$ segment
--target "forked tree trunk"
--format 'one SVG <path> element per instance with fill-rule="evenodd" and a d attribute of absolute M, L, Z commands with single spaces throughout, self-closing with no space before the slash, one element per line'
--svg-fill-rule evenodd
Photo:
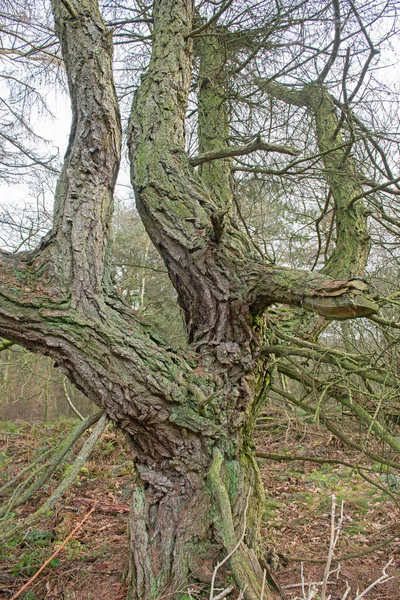
<path fill-rule="evenodd" d="M 186 353 L 173 351 L 153 333 L 113 294 L 108 275 L 108 247 L 113 193 L 120 156 L 120 122 L 112 75 L 112 45 L 95 0 L 53 0 L 53 10 L 68 77 L 73 116 L 70 143 L 57 189 L 53 231 L 34 253 L 0 257 L 0 335 L 52 357 L 81 391 L 102 408 L 129 435 L 136 458 L 137 476 L 131 502 L 129 592 L 133 600 L 152 600 L 167 594 L 179 594 L 194 580 L 209 583 L 216 563 L 234 549 L 245 530 L 245 537 L 228 564 L 238 585 L 249 600 L 260 599 L 262 580 L 259 540 L 260 522 L 263 506 L 263 491 L 251 441 L 254 423 L 269 381 L 267 358 L 259 355 L 265 334 L 262 312 L 273 302 L 282 302 L 333 318 L 351 318 L 376 312 L 377 307 L 364 292 L 365 285 L 357 280 L 334 281 L 324 275 L 266 265 L 255 253 L 252 243 L 233 222 L 230 209 L 229 161 L 222 160 L 196 174 L 185 151 L 185 115 L 192 74 L 192 31 L 194 8 L 192 0 L 155 0 L 153 50 L 149 68 L 136 95 L 129 126 L 129 148 L 138 209 L 148 232 L 164 260 L 186 318 L 190 348 Z M 228 128 L 223 121 L 223 80 L 219 80 L 218 44 L 207 44 L 202 50 L 200 117 L 204 131 L 201 152 L 226 147 Z M 221 97 L 214 107 L 220 113 L 207 122 L 212 110 L 213 89 Z M 270 586 L 263 598 L 281 598 L 280 592 Z"/>

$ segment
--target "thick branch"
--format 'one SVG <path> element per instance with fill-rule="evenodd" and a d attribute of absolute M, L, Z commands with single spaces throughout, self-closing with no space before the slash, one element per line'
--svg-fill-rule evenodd
<path fill-rule="evenodd" d="M 201 156 L 227 151 L 230 129 L 228 120 L 227 91 L 227 57 L 225 39 L 222 34 L 227 30 L 213 27 L 205 37 L 199 39 L 195 46 L 200 59 L 198 105 L 198 151 Z M 225 156 L 216 157 L 222 159 L 215 162 L 202 161 L 195 163 L 191 161 L 192 166 L 201 165 L 198 171 L 202 181 L 209 191 L 218 207 L 223 210 L 228 210 L 232 205 L 232 197 L 231 162 L 229 155 Z"/>
<path fill-rule="evenodd" d="M 261 90 L 276 99 L 284 102 L 287 104 L 302 107 L 308 107 L 308 102 L 307 96 L 304 92 L 304 88 L 300 89 L 295 89 L 280 83 L 273 81 L 267 81 L 261 78 L 255 78 L 254 81 L 255 85 Z"/>
<path fill-rule="evenodd" d="M 341 280 L 333 280 L 315 272 L 302 271 L 293 269 L 280 268 L 266 265 L 254 265 L 253 269 L 248 269 L 246 277 L 245 290 L 245 296 L 252 309 L 260 312 L 273 303 L 282 303 L 302 308 L 331 319 L 346 319 L 371 315 L 376 313 L 379 307 L 368 294 L 368 284 L 364 281 L 359 279 Z"/>
<path fill-rule="evenodd" d="M 274 152 L 295 156 L 299 155 L 300 151 L 290 147 L 277 144 L 271 144 L 264 142 L 260 139 L 258 139 L 253 142 L 242 146 L 230 147 L 224 148 L 199 155 L 190 159 L 190 164 L 194 167 L 213 160 L 225 158 L 230 158 L 247 155 L 257 151 Z"/>
<path fill-rule="evenodd" d="M 57 186 L 53 228 L 55 243 L 52 251 L 58 277 L 64 289 L 70 292 L 74 306 L 87 305 L 97 306 L 94 296 L 101 296 L 107 280 L 105 269 L 109 230 L 113 207 L 113 193 L 120 161 L 121 129 L 118 105 L 112 77 L 112 39 L 103 21 L 95 0 L 68 1 L 52 0 L 56 30 L 61 42 L 63 58 L 67 72 L 73 119 L 69 143 L 61 175 Z"/>
<path fill-rule="evenodd" d="M 354 205 L 354 198 L 361 198 L 364 194 L 362 184 L 365 178 L 358 170 L 354 160 L 350 154 L 350 147 L 346 148 L 340 130 L 340 123 L 336 113 L 335 101 L 322 85 L 315 84 L 309 85 L 297 90 L 277 82 L 267 82 L 257 77 L 254 81 L 258 87 L 273 97 L 290 105 L 308 108 L 314 119 L 316 138 L 324 167 L 324 176 L 330 188 L 335 204 L 336 246 L 331 256 L 323 269 L 324 273 L 334 278 L 357 277 L 362 276 L 368 258 L 370 246 L 366 211 L 361 203 Z"/>
<path fill-rule="evenodd" d="M 149 235 L 163 256 L 185 314 L 191 341 L 216 344 L 227 339 L 237 341 L 244 353 L 252 338 L 250 325 L 245 322 L 246 307 L 261 311 L 275 301 L 302 307 L 330 318 L 350 318 L 372 314 L 378 309 L 358 283 L 345 281 L 343 276 L 336 283 L 324 277 L 304 272 L 269 267 L 255 262 L 259 260 L 248 237 L 230 225 L 230 218 L 217 211 L 230 191 L 225 190 L 221 197 L 213 175 L 207 175 L 207 187 L 189 167 L 184 140 L 186 105 L 191 79 L 191 45 L 184 37 L 191 30 L 192 6 L 187 0 L 156 3 L 154 12 L 155 38 L 149 70 L 137 93 L 132 110 L 129 141 L 133 183 L 137 194 L 137 205 Z M 211 42 L 207 47 L 203 90 L 211 93 L 217 85 L 214 101 L 219 107 L 223 91 L 219 71 L 224 65 L 214 60 L 216 51 Z M 222 128 L 201 129 L 213 146 L 211 152 L 220 151 L 227 127 L 222 121 Z M 213 85 L 208 86 L 206 73 L 216 79 Z M 261 147 L 259 140 L 249 148 Z M 217 113 L 224 122 L 224 112 Z"/>
<path fill-rule="evenodd" d="M 10 256 L 6 259 L 2 258 L 0 283 L 0 334 L 30 350 L 51 356 L 75 385 L 95 403 L 106 411 L 112 420 L 132 436 L 139 457 L 154 460 L 178 455 L 186 445 L 184 461 L 198 451 L 200 443 L 198 435 L 218 435 L 219 427 L 199 413 L 198 407 L 214 390 L 212 378 L 205 373 L 198 377 L 193 369 L 196 363 L 190 359 L 184 359 L 170 349 L 156 337 L 152 336 L 129 309 L 116 301 L 104 306 L 98 315 L 85 315 L 79 310 L 70 308 L 63 298 L 44 292 L 42 284 L 31 271 L 28 265 Z"/>

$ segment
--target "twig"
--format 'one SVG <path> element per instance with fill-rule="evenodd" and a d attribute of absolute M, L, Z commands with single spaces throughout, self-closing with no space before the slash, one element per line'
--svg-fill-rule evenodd
<path fill-rule="evenodd" d="M 305 588 L 304 571 L 304 565 L 302 561 L 301 563 L 300 571 L 301 577 L 301 587 L 302 591 L 303 599 L 306 600 L 305 592 Z"/>
<path fill-rule="evenodd" d="M 234 591 L 235 587 L 232 585 L 231 585 L 226 588 L 219 594 L 216 596 L 214 596 L 213 600 L 222 600 L 233 591 Z"/>
<path fill-rule="evenodd" d="M 354 600 L 360 600 L 372 589 L 381 583 L 388 581 L 394 577 L 390 576 L 386 573 L 386 569 L 394 563 L 393 558 L 391 558 L 385 566 L 382 571 L 382 575 L 373 582 L 362 592 L 355 597 Z"/>
<path fill-rule="evenodd" d="M 247 584 L 246 583 L 244 587 L 240 592 L 238 598 L 238 600 L 243 600 L 245 592 L 247 588 Z"/>
<path fill-rule="evenodd" d="M 351 591 L 351 587 L 349 585 L 347 579 L 346 581 L 346 586 L 347 586 L 345 591 L 343 595 L 341 600 L 346 600 L 347 597 Z"/>
<path fill-rule="evenodd" d="M 61 551 L 65 546 L 71 538 L 72 538 L 94 511 L 98 504 L 97 502 L 78 524 L 62 543 L 49 558 L 45 562 L 38 570 L 22 587 L 12 598 L 11 600 L 16 600 L 20 595 L 24 591 L 25 591 L 38 576 Z"/>
<path fill-rule="evenodd" d="M 68 393 L 68 392 L 65 380 L 63 382 L 63 388 L 66 399 L 71 409 L 78 418 L 83 422 L 84 418 L 82 415 L 74 405 Z"/>
<path fill-rule="evenodd" d="M 263 600 L 264 596 L 265 585 L 266 581 L 266 569 L 264 569 L 263 574 L 263 578 L 262 587 L 261 591 L 260 600 Z"/>
<path fill-rule="evenodd" d="M 220 16 L 226 11 L 233 2 L 233 0 L 227 0 L 215 14 L 205 23 L 197 28 L 193 30 L 187 35 L 185 37 L 186 40 L 190 37 L 199 35 L 201 33 L 217 21 Z"/>
<path fill-rule="evenodd" d="M 291 589 L 302 586 L 302 583 L 294 583 L 292 584 L 283 585 L 282 588 L 282 589 L 287 590 L 287 589 Z M 309 582 L 305 583 L 305 585 L 310 586 L 321 586 L 323 582 L 322 581 L 319 581 L 315 582 Z M 328 582 L 328 585 L 334 585 L 334 582 Z"/>
<path fill-rule="evenodd" d="M 336 528 L 335 526 L 336 498 L 334 494 L 332 494 L 331 524 L 330 545 L 324 573 L 323 581 L 321 589 L 321 600 L 326 600 L 326 595 L 328 580 L 330 574 L 330 569 L 333 557 L 334 551 L 338 541 L 342 526 L 344 514 L 343 513 L 344 502 L 342 500 L 341 506 L 341 510 L 339 519 Z"/>

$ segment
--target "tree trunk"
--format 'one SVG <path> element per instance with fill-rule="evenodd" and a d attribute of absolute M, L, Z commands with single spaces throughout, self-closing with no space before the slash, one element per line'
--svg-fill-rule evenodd
<path fill-rule="evenodd" d="M 158 471 L 139 464 L 140 480 L 133 491 L 129 523 L 130 545 L 130 562 L 129 581 L 131 585 L 129 598 L 156 598 L 166 594 L 182 594 L 194 582 L 210 585 L 214 567 L 228 552 L 235 548 L 245 525 L 247 532 L 245 541 L 232 557 L 230 567 L 239 586 L 243 588 L 247 585 L 247 597 L 255 600 L 260 598 L 262 574 L 254 549 L 258 550 L 260 518 L 263 505 L 263 495 L 258 470 L 253 458 L 243 456 L 241 462 L 224 459 L 220 450 L 214 449 L 214 459 L 207 468 L 188 471 L 182 468 L 172 471 L 171 464 Z M 266 592 L 266 599 L 280 596 Z M 205 454 L 198 458 L 204 463 Z M 249 507 L 245 510 L 248 501 Z"/>
<path fill-rule="evenodd" d="M 137 476 L 131 502 L 129 583 L 131 599 L 148 600 L 184 590 L 191 579 L 209 583 L 216 562 L 235 549 L 245 529 L 245 536 L 228 563 L 238 586 L 249 600 L 260 599 L 262 580 L 259 535 L 263 503 L 263 490 L 251 440 L 255 420 L 269 382 L 268 357 L 259 353 L 267 333 L 262 312 L 273 302 L 282 302 L 334 318 L 351 318 L 376 312 L 377 308 L 367 293 L 367 286 L 357 280 L 333 280 L 322 274 L 286 269 L 265 264 L 255 252 L 250 239 L 239 230 L 230 213 L 231 195 L 228 172 L 229 160 L 217 161 L 213 169 L 202 167 L 200 175 L 192 168 L 185 150 L 185 116 L 192 73 L 192 43 L 190 37 L 194 12 L 193 0 L 155 0 L 153 50 L 149 68 L 136 94 L 129 125 L 129 148 L 137 205 L 146 228 L 164 260 L 186 318 L 190 350 L 175 353 L 114 295 L 108 273 L 109 234 L 113 193 L 119 163 L 121 134 L 118 107 L 112 77 L 112 48 L 110 35 L 102 20 L 96 0 L 53 0 L 53 9 L 69 83 L 73 114 L 70 142 L 56 194 L 53 230 L 36 252 L 18 255 L 2 254 L 0 277 L 0 334 L 32 350 L 51 356 L 79 389 L 104 410 L 110 418 L 128 434 L 135 455 Z M 211 44 L 203 49 L 202 69 L 203 91 L 200 125 L 203 152 L 215 149 L 219 142 L 226 148 L 227 125 L 207 129 L 207 112 L 214 109 L 208 81 L 216 77 L 213 53 L 219 49 Z M 264 598 L 281 598 L 282 593 L 271 585 Z M 213 88 L 223 98 L 223 81 Z M 220 115 L 212 124 L 227 113 L 214 103 Z"/>

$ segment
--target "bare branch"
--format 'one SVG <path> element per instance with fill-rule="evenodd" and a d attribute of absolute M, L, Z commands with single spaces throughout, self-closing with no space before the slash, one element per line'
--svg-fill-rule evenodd
<path fill-rule="evenodd" d="M 299 155 L 301 151 L 290 147 L 277 144 L 272 144 L 264 142 L 259 137 L 255 141 L 243 146 L 223 148 L 202 154 L 196 157 L 190 158 L 190 164 L 195 167 L 207 162 L 214 160 L 226 158 L 232 158 L 238 156 L 245 156 L 257 151 L 274 152 L 295 156 Z"/>
<path fill-rule="evenodd" d="M 317 83 L 322 84 L 326 78 L 337 57 L 340 45 L 341 39 L 341 23 L 340 4 L 338 0 L 332 0 L 332 2 L 334 9 L 335 36 L 332 49 L 331 54 L 326 64 L 317 79 Z"/>
<path fill-rule="evenodd" d="M 193 30 L 184 38 L 187 39 L 191 37 L 200 35 L 202 33 L 208 28 L 218 21 L 219 17 L 230 7 L 234 0 L 227 0 L 215 14 L 205 23 L 197 28 Z"/>
<path fill-rule="evenodd" d="M 392 557 L 387 563 L 382 570 L 382 575 L 371 583 L 368 587 L 364 589 L 364 591 L 357 595 L 354 600 L 360 600 L 365 597 L 368 592 L 372 589 L 378 585 L 387 581 L 388 581 L 393 578 L 393 576 L 389 576 L 386 571 L 388 567 L 393 565 L 394 564 L 394 560 Z"/>

